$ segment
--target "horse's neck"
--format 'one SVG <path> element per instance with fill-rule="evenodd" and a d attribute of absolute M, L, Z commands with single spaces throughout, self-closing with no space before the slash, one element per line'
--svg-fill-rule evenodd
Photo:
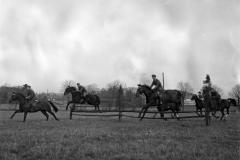
<path fill-rule="evenodd" d="M 201 100 L 197 98 L 195 98 L 195 100 L 196 104 L 202 103 L 201 102 Z"/>
<path fill-rule="evenodd" d="M 26 103 L 25 97 L 24 96 L 19 94 L 18 97 L 18 101 L 20 105 L 22 105 Z"/>
<path fill-rule="evenodd" d="M 149 98 L 147 94 L 145 92 L 144 95 L 146 99 L 146 103 L 149 103 Z"/>
<path fill-rule="evenodd" d="M 147 104 L 150 100 L 150 99 L 153 95 L 154 94 L 150 91 L 145 91 L 144 94 L 146 98 L 146 100 Z"/>

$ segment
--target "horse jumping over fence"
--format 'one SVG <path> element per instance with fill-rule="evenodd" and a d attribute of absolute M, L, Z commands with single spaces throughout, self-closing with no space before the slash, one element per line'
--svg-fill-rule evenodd
<path fill-rule="evenodd" d="M 29 111 L 30 113 L 35 112 L 41 111 L 44 116 L 46 116 L 46 117 L 48 121 L 49 115 L 48 116 L 47 112 L 51 114 L 56 120 L 59 120 L 53 112 L 52 113 L 51 107 L 53 107 L 54 111 L 57 112 L 58 110 L 58 108 L 50 101 L 43 101 L 29 102 L 22 93 L 17 93 L 13 92 L 9 101 L 11 103 L 12 101 L 16 101 L 19 102 L 19 109 L 14 112 L 10 118 L 11 120 L 15 115 L 16 113 L 20 113 L 24 112 L 24 117 L 23 122 L 27 121 L 26 120 L 27 114 Z"/>
<path fill-rule="evenodd" d="M 174 90 L 165 90 L 163 93 L 162 99 L 161 100 L 159 96 L 156 96 L 152 89 L 149 86 L 145 85 L 140 85 L 139 83 L 138 88 L 136 94 L 136 96 L 143 95 L 141 94 L 145 95 L 146 99 L 146 103 L 147 104 L 143 105 L 138 117 L 139 117 L 141 121 L 144 117 L 149 107 L 154 106 L 156 106 L 161 116 L 161 118 L 164 118 L 164 111 L 170 110 L 174 113 L 174 117 L 177 118 L 178 118 L 178 113 L 182 104 L 182 94 L 180 91 Z M 163 104 L 158 103 L 158 104 L 156 103 L 161 101 L 162 103 Z M 160 101 L 158 101 L 156 100 L 160 99 Z M 169 105 L 170 104 L 172 105 Z"/>
<path fill-rule="evenodd" d="M 99 104 L 100 106 L 100 99 L 98 95 L 92 94 L 88 94 L 84 97 L 79 91 L 77 91 L 76 87 L 70 86 L 69 86 L 65 89 L 64 94 L 64 95 L 71 94 L 72 96 L 72 100 L 67 103 L 66 110 L 67 110 L 69 105 L 72 104 L 82 104 L 86 103 L 90 105 L 92 105 L 96 108 L 94 109 L 100 111 Z"/>

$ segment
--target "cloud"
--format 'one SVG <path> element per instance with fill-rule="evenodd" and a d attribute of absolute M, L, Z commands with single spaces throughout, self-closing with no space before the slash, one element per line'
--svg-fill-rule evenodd
<path fill-rule="evenodd" d="M 32 84 L 33 88 L 39 91 L 59 91 L 63 81 L 71 79 L 86 84 L 96 83 L 101 87 L 116 79 L 123 81 L 129 86 L 135 86 L 140 82 L 150 82 L 151 74 L 156 73 L 161 80 L 161 73 L 165 71 L 165 88 L 176 88 L 176 84 L 180 81 L 187 81 L 191 83 L 196 91 L 201 87 L 205 74 L 209 73 L 212 77 L 214 83 L 223 88 L 226 93 L 235 83 L 240 83 L 239 54 L 240 5 L 238 1 L 232 0 L 195 1 L 185 0 L 181 1 L 157 0 L 135 0 L 129 1 L 107 0 L 83 0 L 79 1 L 75 0 L 70 1 L 64 0 L 33 0 L 13 1 L 1 0 L 0 15 L 0 80 L 3 84 L 7 82 L 13 85 L 28 83 Z"/>

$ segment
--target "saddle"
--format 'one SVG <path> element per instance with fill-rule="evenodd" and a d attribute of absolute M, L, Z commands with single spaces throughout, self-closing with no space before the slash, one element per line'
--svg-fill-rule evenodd
<path fill-rule="evenodd" d="M 155 92 L 155 96 L 160 102 L 161 105 L 163 103 L 164 95 L 164 91 L 159 91 L 159 90 Z"/>
<path fill-rule="evenodd" d="M 39 101 L 40 100 L 35 99 L 33 100 L 28 100 L 29 107 L 31 108 L 36 106 Z"/>

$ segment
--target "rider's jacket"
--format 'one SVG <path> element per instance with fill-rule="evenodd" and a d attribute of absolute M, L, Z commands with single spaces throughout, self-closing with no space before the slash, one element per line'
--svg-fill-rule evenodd
<path fill-rule="evenodd" d="M 79 87 L 78 85 L 78 89 L 82 96 L 84 96 L 84 93 L 88 91 L 85 89 L 86 88 L 80 85 Z"/>
<path fill-rule="evenodd" d="M 36 100 L 36 96 L 35 92 L 31 89 L 25 89 L 24 92 L 26 99 L 30 101 Z"/>
<path fill-rule="evenodd" d="M 153 81 L 150 87 L 153 88 L 151 87 L 156 86 L 152 89 L 156 91 L 162 90 L 162 86 L 160 81 L 157 79 L 153 80 Z"/>
<path fill-rule="evenodd" d="M 202 100 L 203 98 L 202 94 L 198 94 L 198 98 Z"/>

